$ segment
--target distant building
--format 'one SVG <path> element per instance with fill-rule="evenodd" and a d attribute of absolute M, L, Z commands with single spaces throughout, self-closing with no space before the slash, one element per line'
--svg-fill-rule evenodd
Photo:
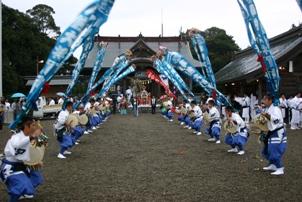
<path fill-rule="evenodd" d="M 100 36 L 95 38 L 95 44 L 94 48 L 90 53 L 86 62 L 85 67 L 85 74 L 88 75 L 90 74 L 96 58 L 97 50 L 97 44 L 103 41 L 108 43 L 108 44 L 103 64 L 103 69 L 101 75 L 106 69 L 111 67 L 116 57 L 124 53 L 128 49 L 132 51 L 134 57 L 131 63 L 136 65 L 136 72 L 130 75 L 126 78 L 119 82 L 117 85 L 120 85 L 123 90 L 126 90 L 129 86 L 133 84 L 134 80 L 146 86 L 148 91 L 152 93 L 152 95 L 158 96 L 165 91 L 158 85 L 151 81 L 146 77 L 145 72 L 148 68 L 152 68 L 153 64 L 150 58 L 157 52 L 160 46 L 164 46 L 173 51 L 179 52 L 183 55 L 196 67 L 200 66 L 199 61 L 194 60 L 190 52 L 189 46 L 186 42 L 185 39 L 180 36 L 172 37 L 145 37 L 140 34 L 139 36 L 135 37 L 120 37 L 122 36 L 112 37 Z M 184 79 L 187 83 L 190 88 L 192 88 L 192 81 L 189 79 Z M 111 89 L 114 90 L 114 87 Z"/>
<path fill-rule="evenodd" d="M 236 55 L 233 61 L 232 61 L 219 71 L 216 74 L 216 79 L 219 87 L 225 94 L 237 94 L 241 95 L 244 93 L 256 93 L 260 98 L 266 92 L 266 88 L 264 74 L 261 70 L 260 64 L 257 60 L 257 56 L 254 50 L 250 48 L 247 48 Z M 281 79 L 280 84 L 280 93 L 284 93 L 288 96 L 293 95 L 298 92 L 302 92 L 302 25 L 294 27 L 288 31 L 270 39 L 270 44 L 272 52 L 278 65 Z"/>

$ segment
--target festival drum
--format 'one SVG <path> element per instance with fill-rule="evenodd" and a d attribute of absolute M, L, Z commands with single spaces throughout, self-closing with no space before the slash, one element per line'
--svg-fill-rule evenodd
<path fill-rule="evenodd" d="M 30 143 L 29 152 L 30 160 L 28 161 L 24 161 L 24 164 L 28 166 L 31 170 L 32 169 L 36 170 L 41 168 L 43 163 L 43 160 L 47 143 L 48 143 L 48 138 L 46 135 L 42 134 Z"/>
<path fill-rule="evenodd" d="M 79 122 L 78 115 L 74 114 L 70 114 L 67 119 L 66 124 L 68 126 L 72 128 L 75 128 L 78 124 L 79 126 Z"/>
<path fill-rule="evenodd" d="M 269 130 L 267 124 L 268 120 L 264 115 L 260 114 L 256 116 L 255 117 L 252 121 L 252 123 L 250 127 L 251 127 L 251 133 L 258 134 L 260 134 L 262 132 L 268 132 Z"/>
<path fill-rule="evenodd" d="M 87 115 L 85 114 L 83 114 L 78 117 L 79 121 L 79 123 L 80 125 L 85 126 L 88 122 L 89 120 Z"/>
<path fill-rule="evenodd" d="M 237 132 L 237 126 L 231 121 L 227 120 L 224 122 L 224 126 L 223 124 L 224 129 L 227 133 L 234 134 Z"/>
<path fill-rule="evenodd" d="M 211 119 L 208 113 L 206 112 L 204 113 L 203 114 L 203 119 L 205 124 L 210 124 L 211 123 Z"/>

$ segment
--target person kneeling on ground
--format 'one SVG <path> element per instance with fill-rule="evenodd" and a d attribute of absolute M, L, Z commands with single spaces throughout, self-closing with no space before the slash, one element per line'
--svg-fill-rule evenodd
<path fill-rule="evenodd" d="M 220 114 L 216 107 L 214 106 L 215 104 L 214 100 L 210 99 L 208 102 L 208 111 L 210 122 L 210 126 L 207 131 L 208 131 L 208 135 L 212 138 L 208 139 L 209 142 L 216 142 L 216 144 L 220 144 L 221 143 L 220 138 L 221 127 L 220 118 Z"/>
<path fill-rule="evenodd" d="M 24 163 L 24 161 L 30 161 L 30 152 L 29 152 L 31 141 L 38 137 L 42 133 L 37 133 L 37 126 L 34 119 L 31 117 L 24 117 L 21 122 L 19 126 L 19 132 L 18 132 L 11 136 L 6 145 L 4 151 L 5 158 L 2 161 L 0 168 L 0 179 L 6 184 L 10 198 L 9 201 L 13 202 L 17 201 L 22 198 L 33 198 L 36 190 L 34 189 L 43 182 L 43 176 L 38 172 L 32 172 Z"/>
<path fill-rule="evenodd" d="M 232 112 L 232 107 L 228 106 L 225 108 L 225 112 L 228 124 L 231 125 L 235 125 L 237 129 L 235 133 L 227 133 L 225 137 L 225 143 L 231 146 L 233 148 L 227 151 L 230 153 L 238 153 L 236 154 L 241 155 L 245 154 L 244 147 L 245 144 L 247 143 L 249 134 L 248 133 L 248 129 L 247 131 L 246 125 L 242 118 L 237 114 Z"/>

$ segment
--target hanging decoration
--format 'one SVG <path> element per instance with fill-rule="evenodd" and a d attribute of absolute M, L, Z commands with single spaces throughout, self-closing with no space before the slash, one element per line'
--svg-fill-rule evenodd
<path fill-rule="evenodd" d="M 246 26 L 249 39 L 250 43 L 252 47 L 255 51 L 257 53 L 258 57 L 257 61 L 261 64 L 262 70 L 264 74 L 266 79 L 267 91 L 274 96 L 274 105 L 279 105 L 279 83 L 280 81 L 279 70 L 274 57 L 270 49 L 269 41 L 263 26 L 262 25 L 258 16 L 256 8 L 253 0 L 237 0 L 243 15 Z"/>

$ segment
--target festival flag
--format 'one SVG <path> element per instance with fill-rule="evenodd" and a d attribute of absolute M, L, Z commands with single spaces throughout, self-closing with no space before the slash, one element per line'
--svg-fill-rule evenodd
<path fill-rule="evenodd" d="M 297 0 L 297 2 L 302 12 L 302 0 Z"/>
<path fill-rule="evenodd" d="M 146 74 L 146 76 L 150 79 L 154 81 L 158 84 L 162 86 L 165 90 L 165 92 L 169 97 L 173 97 L 176 101 L 176 97 L 169 88 L 169 85 L 168 87 L 164 81 L 163 83 L 163 81 L 157 73 L 150 69 L 147 69 Z"/>
<path fill-rule="evenodd" d="M 250 43 L 252 47 L 255 51 L 257 53 L 258 57 L 257 61 L 260 63 L 266 79 L 267 90 L 274 96 L 274 105 L 279 105 L 279 84 L 280 80 L 279 71 L 277 64 L 273 55 L 271 51 L 268 38 L 264 29 L 258 16 L 256 7 L 253 0 L 237 0 L 243 15 L 246 26 L 249 39 Z"/>
<path fill-rule="evenodd" d="M 32 108 L 36 105 L 36 101 L 40 95 L 43 88 L 46 82 L 49 82 L 62 66 L 70 57 L 78 47 L 82 45 L 86 38 L 94 32 L 94 33 L 98 32 L 100 26 L 106 22 L 115 0 L 96 0 L 82 11 L 75 21 L 63 32 L 57 40 L 55 46 L 51 51 L 45 64 L 34 82 L 30 91 L 26 99 L 26 103 L 22 108 L 22 110 L 14 122 L 11 123 L 9 127 L 12 129 L 16 128 L 17 124 L 21 121 L 23 117 L 27 115 Z"/>
<path fill-rule="evenodd" d="M 221 103 L 222 103 L 226 106 L 231 106 L 230 102 L 229 101 L 225 96 L 209 83 L 207 79 L 202 75 L 200 73 L 193 65 L 189 63 L 187 59 L 179 53 L 166 50 L 164 54 L 164 56 L 163 60 L 164 60 L 174 66 L 175 68 L 189 77 L 204 89 L 208 95 L 212 95 L 213 92 L 215 92 L 217 97 L 217 100 Z"/>
<path fill-rule="evenodd" d="M 164 64 L 161 60 L 157 59 L 155 60 L 154 61 L 154 68 L 161 74 L 165 75 L 179 91 L 186 100 L 188 100 L 188 98 L 185 93 L 182 87 L 181 86 L 172 75 L 168 70 L 168 68 L 166 68 Z M 169 63 L 164 63 L 167 64 Z"/>
<path fill-rule="evenodd" d="M 213 72 L 212 66 L 210 61 L 208 53 L 208 49 L 206 45 L 206 42 L 204 38 L 200 33 L 195 30 L 192 30 L 192 35 L 190 36 L 191 40 L 191 44 L 193 45 L 193 49 L 195 52 L 203 68 L 204 66 L 206 74 L 207 75 L 204 75 L 214 88 L 216 88 L 216 81 L 215 76 Z"/>

